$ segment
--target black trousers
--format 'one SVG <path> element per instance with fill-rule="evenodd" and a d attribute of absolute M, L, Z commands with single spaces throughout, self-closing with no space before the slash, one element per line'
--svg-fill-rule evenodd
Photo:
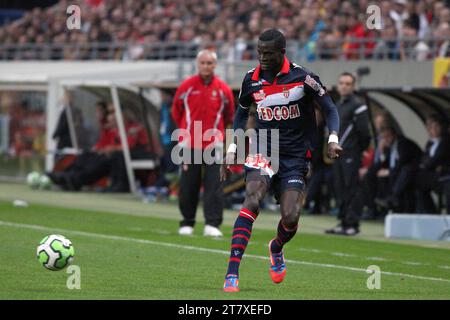
<path fill-rule="evenodd" d="M 367 206 L 370 211 L 377 212 L 377 210 L 374 199 L 377 198 L 393 200 L 393 203 L 395 212 L 414 212 L 415 205 L 412 186 L 413 188 L 414 166 L 412 165 L 406 165 L 397 170 L 396 174 L 393 176 L 381 178 L 377 176 L 377 171 L 380 169 L 375 166 L 371 166 L 362 180 L 360 184 L 360 187 L 355 197 L 351 202 L 351 212 L 361 213 L 364 207 Z"/>
<path fill-rule="evenodd" d="M 220 180 L 220 164 L 208 164 L 203 163 L 199 164 L 182 164 L 181 167 L 179 195 L 179 208 L 183 218 L 179 226 L 194 226 L 195 222 L 197 206 L 198 206 L 200 190 L 202 183 L 204 188 L 203 197 L 203 208 L 205 220 L 205 224 L 216 227 L 220 226 L 223 220 L 223 207 L 224 205 L 222 184 Z"/>
<path fill-rule="evenodd" d="M 445 180 L 447 181 L 443 182 L 443 186 L 444 198 L 446 202 L 446 206 L 447 214 L 450 214 L 450 180 Z"/>
<path fill-rule="evenodd" d="M 384 182 L 384 186 L 388 185 L 387 184 L 386 179 L 381 179 L 377 177 L 377 168 L 374 166 L 370 166 L 368 169 L 366 174 L 363 179 L 360 190 L 358 193 L 357 205 L 360 207 L 355 207 L 354 210 L 363 210 L 364 205 L 368 206 L 369 211 L 375 212 L 376 210 L 375 198 L 380 196 L 379 192 L 381 188 L 382 182 Z M 383 193 L 382 199 L 386 197 Z"/>
<path fill-rule="evenodd" d="M 390 197 L 398 206 L 393 209 L 397 212 L 403 212 L 410 213 L 415 211 L 414 186 L 414 180 L 416 171 L 416 166 L 412 164 L 408 164 L 401 167 L 396 174 L 397 175 L 391 177 L 389 181 L 389 185 Z"/>
<path fill-rule="evenodd" d="M 354 202 L 358 200 L 356 196 L 359 188 L 359 170 L 361 163 L 361 153 L 357 151 L 350 152 L 350 151 L 341 156 L 338 160 L 333 163 L 333 175 L 334 189 L 339 210 L 338 218 L 340 221 L 343 227 L 359 227 L 359 224 L 361 212 L 354 209 L 356 206 Z"/>
<path fill-rule="evenodd" d="M 416 193 L 417 205 L 417 212 L 422 213 L 438 213 L 438 210 L 431 196 L 431 191 L 438 189 L 439 185 L 439 177 L 435 171 L 431 171 L 419 170 L 415 178 Z"/>
<path fill-rule="evenodd" d="M 82 187 L 82 186 L 94 183 L 95 182 L 109 173 L 111 164 L 109 159 L 106 155 L 100 154 L 93 152 L 87 152 L 76 158 L 76 159 L 71 167 L 66 171 L 76 191 Z"/>
<path fill-rule="evenodd" d="M 326 195 L 323 194 L 322 190 L 323 185 L 331 186 L 333 180 L 332 177 L 332 170 L 330 166 L 324 165 L 313 167 L 313 172 L 309 181 L 308 182 L 307 194 L 306 197 L 305 202 L 308 206 L 314 200 L 314 207 L 309 209 L 311 213 L 321 213 L 321 208 L 329 209 L 329 200 L 333 187 L 329 188 Z"/>

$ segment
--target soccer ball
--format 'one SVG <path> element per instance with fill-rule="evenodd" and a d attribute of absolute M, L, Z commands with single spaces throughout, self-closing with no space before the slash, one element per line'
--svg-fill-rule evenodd
<path fill-rule="evenodd" d="M 46 190 L 50 189 L 51 185 L 51 181 L 49 177 L 46 175 L 41 175 L 39 179 L 39 187 Z"/>
<path fill-rule="evenodd" d="M 40 183 L 40 174 L 37 172 L 36 171 L 29 173 L 27 176 L 27 182 L 28 186 L 34 189 L 38 188 Z"/>
<path fill-rule="evenodd" d="M 74 256 L 74 249 L 72 244 L 70 240 L 61 235 L 49 235 L 42 239 L 42 240 L 37 248 L 37 256 L 39 263 L 49 270 L 56 271 L 63 269 L 72 263 Z"/>

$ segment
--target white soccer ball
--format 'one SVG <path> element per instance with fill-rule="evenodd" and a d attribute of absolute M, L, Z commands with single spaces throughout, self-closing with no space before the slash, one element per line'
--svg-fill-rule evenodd
<path fill-rule="evenodd" d="M 27 176 L 27 182 L 28 186 L 34 189 L 35 189 L 39 187 L 40 179 L 40 174 L 37 172 L 36 171 L 29 173 Z"/>
<path fill-rule="evenodd" d="M 70 240 L 61 235 L 50 235 L 42 239 L 38 247 L 36 252 L 39 263 L 47 269 L 54 271 L 62 270 L 63 269 L 72 263 L 74 256 L 74 248 Z"/>
<path fill-rule="evenodd" d="M 46 175 L 41 175 L 39 179 L 39 187 L 42 189 L 46 190 L 50 189 L 51 185 L 51 181 L 49 177 Z"/>

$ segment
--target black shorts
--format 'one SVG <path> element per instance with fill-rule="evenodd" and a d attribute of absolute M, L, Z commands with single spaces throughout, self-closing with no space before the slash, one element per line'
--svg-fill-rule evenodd
<path fill-rule="evenodd" d="M 305 178 L 308 172 L 310 162 L 308 157 L 291 157 L 281 156 L 279 159 L 278 171 L 275 172 L 268 160 L 261 155 L 259 153 L 257 156 L 248 156 L 244 165 L 246 182 L 257 180 L 266 182 L 269 189 L 274 192 L 277 201 L 282 192 L 293 189 L 302 192 L 305 190 Z"/>

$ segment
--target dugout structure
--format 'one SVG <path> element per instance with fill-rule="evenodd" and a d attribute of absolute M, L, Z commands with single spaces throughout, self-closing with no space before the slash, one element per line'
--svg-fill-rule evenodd
<path fill-rule="evenodd" d="M 159 91 L 141 88 L 132 84 L 150 79 L 163 81 L 172 67 L 163 64 L 153 65 L 145 63 L 124 64 L 113 63 L 93 62 L 63 62 L 55 64 L 51 62 L 7 63 L 0 76 L 0 102 L 13 99 L 20 100 L 30 93 L 39 95 L 41 120 L 45 131 L 42 135 L 42 157 L 45 161 L 45 171 L 51 171 L 55 164 L 55 155 L 66 154 L 78 154 L 91 148 L 98 138 L 99 128 L 96 117 L 95 104 L 99 101 L 105 101 L 113 107 L 122 145 L 128 178 L 132 192 L 137 192 L 135 170 L 154 170 L 158 165 L 158 160 L 161 150 L 159 139 Z M 153 157 L 146 159 L 132 159 L 126 137 L 124 117 L 130 113 L 146 130 Z M 0 155 L 6 155 L 13 143 L 14 128 L 13 117 L 15 104 L 9 107 L 0 108 Z M 63 149 L 57 149 L 57 142 L 52 137 L 60 116 L 65 110 L 70 134 L 71 146 Z M 28 104 L 37 99 L 30 98 Z M 23 116 L 29 116 L 28 110 Z M 30 123 L 34 120 L 27 119 Z M 14 171 L 13 176 L 17 175 Z"/>

